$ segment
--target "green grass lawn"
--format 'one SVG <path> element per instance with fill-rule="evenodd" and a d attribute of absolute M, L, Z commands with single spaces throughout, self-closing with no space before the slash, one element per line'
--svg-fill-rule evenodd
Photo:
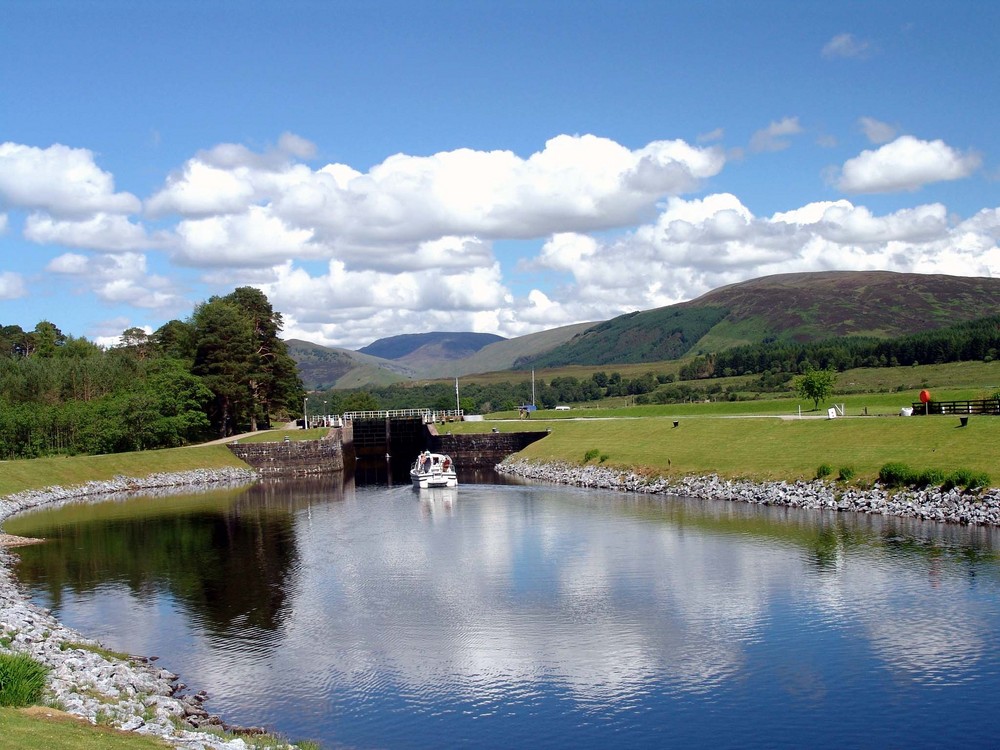
<path fill-rule="evenodd" d="M 184 471 L 203 468 L 246 467 L 225 445 L 208 445 L 204 446 L 93 456 L 54 457 L 0 462 L 0 496 L 28 489 L 37 489 L 50 486 L 75 486 L 91 481 L 107 480 L 117 476 L 141 477 L 156 473 Z"/>
<path fill-rule="evenodd" d="M 445 427 L 455 432 L 487 431 L 495 427 L 504 431 L 550 429 L 552 434 L 522 450 L 520 456 L 533 460 L 582 463 L 587 451 L 596 450 L 611 467 L 631 467 L 669 475 L 712 474 L 768 480 L 781 479 L 812 479 L 821 464 L 830 464 L 835 474 L 843 467 L 851 467 L 859 481 L 872 481 L 884 463 L 897 460 L 916 468 L 936 468 L 946 471 L 962 468 L 987 472 L 995 485 L 999 479 L 995 447 L 1000 436 L 1000 417 L 974 415 L 964 428 L 955 416 L 812 419 L 779 419 L 772 417 L 725 418 L 718 415 L 677 415 L 637 419 L 527 420 L 508 422 L 468 422 Z"/>
<path fill-rule="evenodd" d="M 163 750 L 172 746 L 160 739 L 115 730 L 105 727 L 94 727 L 85 721 L 56 710 L 42 707 L 33 707 L 26 709 L 0 708 L 0 747 L 21 750 Z"/>
<path fill-rule="evenodd" d="M 244 443 L 281 442 L 287 438 L 291 441 L 316 440 L 326 437 L 330 432 L 329 428 L 312 428 L 305 430 L 298 428 L 293 429 L 280 429 L 264 431 L 240 438 L 239 442 Z"/>

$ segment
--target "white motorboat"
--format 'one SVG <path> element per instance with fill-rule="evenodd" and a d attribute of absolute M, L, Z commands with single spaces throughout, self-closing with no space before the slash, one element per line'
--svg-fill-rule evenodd
<path fill-rule="evenodd" d="M 458 483 L 454 462 L 447 454 L 432 453 L 427 450 L 418 455 L 411 468 L 410 475 L 414 487 L 424 489 L 438 487 L 456 487 Z"/>

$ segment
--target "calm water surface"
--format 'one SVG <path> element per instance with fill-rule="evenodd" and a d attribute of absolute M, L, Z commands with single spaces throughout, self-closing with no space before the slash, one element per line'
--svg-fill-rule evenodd
<path fill-rule="evenodd" d="M 64 622 L 122 651 L 157 656 L 193 690 L 207 690 L 210 709 L 236 724 L 260 725 L 331 748 L 554 748 L 995 747 L 992 711 L 1000 686 L 1000 537 L 996 532 L 900 521 L 542 486 L 466 484 L 451 494 L 400 487 L 344 487 L 328 482 L 276 484 L 174 497 L 121 498 L 99 505 L 73 505 L 9 520 L 7 531 L 48 536 L 49 543 L 21 549 L 18 574 L 39 604 L 51 607 Z"/>

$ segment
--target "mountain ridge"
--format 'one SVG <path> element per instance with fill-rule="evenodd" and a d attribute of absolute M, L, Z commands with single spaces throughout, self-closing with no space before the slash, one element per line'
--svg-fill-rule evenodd
<path fill-rule="evenodd" d="M 499 338 L 467 355 L 451 357 L 458 349 L 445 346 L 431 334 L 412 334 L 406 345 L 426 342 L 393 360 L 364 354 L 377 344 L 401 337 L 378 340 L 358 352 L 328 348 L 305 342 L 288 343 L 290 354 L 298 363 L 307 388 L 344 388 L 508 370 L 576 365 L 598 366 L 671 360 L 765 340 L 814 341 L 837 336 L 857 335 L 888 337 L 928 330 L 1000 312 L 1000 279 L 881 271 L 823 271 L 772 275 L 727 285 L 708 292 L 695 299 L 650 310 L 636 311 L 604 321 L 574 324 L 509 339 Z M 491 334 L 473 334 L 469 341 L 485 341 Z"/>

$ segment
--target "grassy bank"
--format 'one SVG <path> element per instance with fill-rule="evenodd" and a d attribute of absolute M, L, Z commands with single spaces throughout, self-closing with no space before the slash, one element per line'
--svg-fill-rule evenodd
<path fill-rule="evenodd" d="M 528 447 L 521 455 L 529 459 L 581 463 L 588 451 L 597 451 L 607 465 L 645 469 L 664 474 L 713 474 L 763 479 L 810 479 L 822 463 L 836 471 L 849 466 L 860 481 L 872 481 L 883 464 L 896 460 L 916 468 L 967 469 L 989 473 L 995 486 L 1000 483 L 994 448 L 1000 438 L 1000 418 L 975 414 L 963 428 L 956 416 L 904 417 L 892 416 L 856 418 L 850 415 L 896 414 L 900 405 L 910 405 L 910 395 L 893 394 L 894 399 L 877 400 L 873 396 L 845 398 L 847 419 L 786 418 L 797 414 L 797 402 L 784 399 L 749 404 L 732 402 L 539 412 L 529 420 L 517 420 L 515 415 L 495 415 L 483 422 L 447 423 L 439 431 L 459 433 L 550 429 L 551 436 Z M 222 444 L 197 447 L 101 456 L 58 457 L 0 463 L 0 495 L 55 485 L 70 486 L 112 478 L 118 475 L 140 477 L 155 473 L 245 465 Z M 243 440 L 266 441 L 317 439 L 327 434 L 327 429 L 269 431 Z M 803 411 L 806 418 L 819 412 Z"/>
<path fill-rule="evenodd" d="M 882 465 L 893 460 L 918 468 L 936 468 L 946 471 L 962 468 L 989 473 L 994 486 L 1000 479 L 996 464 L 995 446 L 1000 438 L 1000 417 L 972 416 L 967 427 L 961 427 L 957 417 L 881 417 L 833 419 L 777 419 L 773 417 L 729 418 L 686 414 L 636 419 L 607 419 L 547 420 L 534 418 L 529 421 L 464 423 L 444 428 L 457 433 L 493 430 L 550 429 L 550 436 L 527 447 L 520 455 L 531 460 L 583 463 L 587 451 L 595 451 L 607 466 L 639 468 L 665 475 L 713 474 L 766 480 L 814 478 L 820 464 L 829 464 L 835 475 L 841 467 L 850 467 L 859 481 L 873 481 Z"/>
<path fill-rule="evenodd" d="M 83 720 L 60 711 L 44 707 L 34 707 L 25 709 L 0 708 L 0 736 L 3 747 L 21 750 L 163 750 L 172 746 L 156 738 L 148 737 L 129 732 L 121 732 L 108 727 L 95 727 Z"/>
<path fill-rule="evenodd" d="M 30 489 L 38 489 L 51 486 L 75 486 L 91 481 L 107 480 L 117 476 L 142 477 L 157 473 L 245 466 L 225 445 L 209 445 L 196 447 L 93 456 L 54 457 L 0 462 L 0 496 Z"/>

